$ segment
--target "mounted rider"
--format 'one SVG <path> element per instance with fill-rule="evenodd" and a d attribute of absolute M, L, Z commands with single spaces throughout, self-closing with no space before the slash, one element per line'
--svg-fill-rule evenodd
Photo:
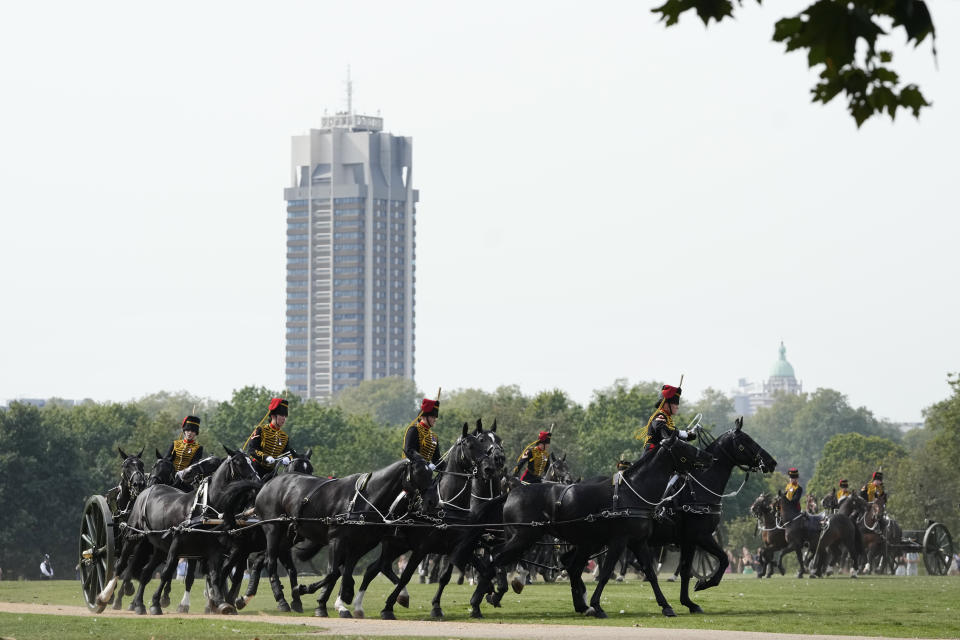
<path fill-rule="evenodd" d="M 636 438 L 644 441 L 644 449 L 641 460 L 653 454 L 662 441 L 676 434 L 685 441 L 691 441 L 695 439 L 701 428 L 699 424 L 688 431 L 683 429 L 677 429 L 672 418 L 679 413 L 680 398 L 682 391 L 679 386 L 663 385 L 658 397 L 658 405 L 645 426 Z"/>
<path fill-rule="evenodd" d="M 550 464 L 549 454 L 547 450 L 551 440 L 552 433 L 547 430 L 539 432 L 537 440 L 527 445 L 519 456 L 513 472 L 515 476 L 520 472 L 521 467 L 525 467 L 520 475 L 521 482 L 530 483 L 540 483 Z"/>
<path fill-rule="evenodd" d="M 846 498 L 851 496 L 852 494 L 849 488 L 849 484 L 847 479 L 841 479 L 839 482 L 837 491 L 836 492 L 836 497 L 838 504 Z"/>
<path fill-rule="evenodd" d="M 803 488 L 799 483 L 799 472 L 797 468 L 793 467 L 788 470 L 788 476 L 789 480 L 784 490 L 784 495 L 787 500 L 792 502 L 797 506 L 798 510 L 802 510 L 800 506 L 801 504 L 800 500 L 803 494 Z"/>
<path fill-rule="evenodd" d="M 425 461 L 429 469 L 433 471 L 442 467 L 437 435 L 432 429 L 438 419 L 440 401 L 423 397 L 419 415 L 406 429 L 403 440 L 402 457 L 411 460 L 419 458 Z"/>
<path fill-rule="evenodd" d="M 181 427 L 182 431 L 182 438 L 174 441 L 165 456 L 171 458 L 175 472 L 180 472 L 195 462 L 204 458 L 203 446 L 196 442 L 200 427 L 200 417 L 189 415 L 183 419 Z"/>
<path fill-rule="evenodd" d="M 272 398 L 268 406 L 268 413 L 255 428 L 243 449 L 251 456 L 254 462 L 254 467 L 261 479 L 275 472 L 277 464 L 289 465 L 291 460 L 290 456 L 281 456 L 292 449 L 289 436 L 282 428 L 288 416 L 289 404 L 285 398 Z"/>
<path fill-rule="evenodd" d="M 873 502 L 878 498 L 885 495 L 882 470 L 877 470 L 872 474 L 871 481 L 869 482 L 861 488 L 860 493 L 861 497 L 869 503 Z"/>

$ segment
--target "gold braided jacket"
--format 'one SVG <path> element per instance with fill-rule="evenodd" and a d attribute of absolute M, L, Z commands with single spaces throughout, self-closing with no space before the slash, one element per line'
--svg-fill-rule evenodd
<path fill-rule="evenodd" d="M 173 452 L 172 459 L 173 465 L 176 471 L 181 471 L 191 464 L 200 446 L 196 441 L 189 442 L 181 439 L 173 441 Z"/>
<path fill-rule="evenodd" d="M 672 416 L 660 410 L 653 417 L 650 422 L 650 425 L 640 434 L 643 436 L 644 446 L 650 445 L 653 440 L 653 434 L 651 428 L 653 426 L 653 422 L 662 417 L 665 419 L 667 428 L 671 431 L 676 430 Z"/>
<path fill-rule="evenodd" d="M 876 500 L 876 498 L 884 494 L 884 491 L 882 486 L 879 487 L 871 482 L 867 487 L 867 501 L 872 502 Z"/>
<path fill-rule="evenodd" d="M 260 429 L 260 449 L 255 452 L 260 457 L 259 464 L 264 467 L 271 468 L 276 464 L 267 463 L 265 459 L 268 456 L 276 457 L 285 452 L 289 436 L 281 430 L 275 430 L 269 427 L 264 427 Z"/>
<path fill-rule="evenodd" d="M 842 488 L 837 490 L 836 495 L 837 500 L 840 500 L 851 495 L 851 493 L 848 489 L 844 489 Z"/>
<path fill-rule="evenodd" d="M 417 429 L 419 442 L 419 454 L 428 462 L 432 461 L 433 454 L 438 445 L 437 436 L 429 427 L 420 420 L 414 425 L 409 425 L 408 430 L 414 427 Z M 402 457 L 406 457 L 405 451 Z"/>
<path fill-rule="evenodd" d="M 518 459 L 518 465 L 526 457 L 529 451 L 533 462 L 533 472 L 538 478 L 543 476 L 548 460 L 548 454 L 544 451 L 538 448 L 539 440 L 528 445 L 524 449 Z"/>
<path fill-rule="evenodd" d="M 794 494 L 800 487 L 799 483 L 793 483 L 791 482 L 786 485 L 785 491 L 785 495 L 788 500 L 792 500 Z"/>

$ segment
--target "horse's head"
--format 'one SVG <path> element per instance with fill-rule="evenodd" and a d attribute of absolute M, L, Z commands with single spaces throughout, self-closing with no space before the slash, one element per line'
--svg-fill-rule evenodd
<path fill-rule="evenodd" d="M 496 433 L 497 421 L 495 420 L 490 430 L 484 430 L 480 419 L 478 419 L 474 436 L 480 444 L 482 451 L 478 466 L 481 479 L 489 481 L 498 478 L 504 469 L 506 462 L 506 457 L 500 436 Z"/>
<path fill-rule="evenodd" d="M 446 456 L 447 465 L 445 470 L 456 473 L 464 473 L 489 478 L 493 476 L 494 468 L 492 461 L 487 461 L 487 448 L 480 436 L 482 432 L 482 423 L 478 419 L 476 430 L 471 433 L 467 422 L 463 423 L 461 435 Z"/>
<path fill-rule="evenodd" d="M 220 469 L 226 468 L 226 482 L 242 480 L 247 481 L 254 481 L 259 485 L 261 481 L 259 476 L 254 468 L 251 458 L 242 451 L 238 450 L 234 450 L 224 445 L 223 448 L 229 456 L 220 464 Z"/>
<path fill-rule="evenodd" d="M 314 469 L 310 459 L 312 455 L 312 448 L 308 448 L 305 453 L 301 454 L 294 452 L 290 465 L 287 466 L 288 471 L 291 472 L 302 473 L 310 475 L 314 474 Z"/>
<path fill-rule="evenodd" d="M 570 471 L 569 466 L 566 460 L 566 453 L 559 457 L 550 452 L 550 468 L 548 472 L 552 479 L 562 484 L 570 484 L 575 481 Z"/>
<path fill-rule="evenodd" d="M 409 495 L 413 495 L 416 493 L 426 494 L 426 490 L 430 487 L 433 481 L 433 474 L 429 467 L 427 462 L 421 458 L 416 457 L 406 461 L 401 473 L 401 485 L 404 491 Z M 429 492 L 432 494 L 437 492 Z"/>
<path fill-rule="evenodd" d="M 770 513 L 771 507 L 769 497 L 766 493 L 761 493 L 750 506 L 750 512 L 757 517 L 761 517 L 769 513 Z"/>
<path fill-rule="evenodd" d="M 742 431 L 743 421 L 742 415 L 736 419 L 734 428 L 724 433 L 717 439 L 716 452 L 726 456 L 734 465 L 748 468 L 752 471 L 766 473 L 774 471 L 777 464 L 775 459 L 749 436 L 746 432 Z"/>
<path fill-rule="evenodd" d="M 675 434 L 661 442 L 661 450 L 666 452 L 672 461 L 673 471 L 678 474 L 683 475 L 696 471 L 705 470 L 713 464 L 715 458 L 708 452 L 700 449 L 680 439 Z"/>
<path fill-rule="evenodd" d="M 839 502 L 835 494 L 829 492 L 821 501 L 821 506 L 825 509 L 830 510 L 835 509 L 839 506 Z"/>
<path fill-rule="evenodd" d="M 128 455 L 122 449 L 118 447 L 118 451 L 123 461 L 121 468 L 121 486 L 127 490 L 131 496 L 135 496 L 146 487 L 146 478 L 142 459 L 143 449 L 136 455 Z"/>
<path fill-rule="evenodd" d="M 169 457 L 161 456 L 157 451 L 157 458 L 151 470 L 147 483 L 148 486 L 157 485 L 173 485 L 175 480 L 175 470 L 172 459 Z"/>

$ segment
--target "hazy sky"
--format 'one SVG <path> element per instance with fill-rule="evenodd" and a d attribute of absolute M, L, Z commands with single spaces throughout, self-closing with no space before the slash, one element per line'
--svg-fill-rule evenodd
<path fill-rule="evenodd" d="M 921 118 L 874 119 L 858 131 L 839 99 L 827 107 L 810 104 L 811 74 L 802 53 L 787 54 L 770 40 L 775 20 L 809 3 L 746 4 L 734 21 L 706 29 L 691 15 L 670 30 L 657 23 L 647 3 L 489 2 L 26 3 L 5 6 L 0 27 L 0 177 L 0 292 L 0 399 L 55 396 L 120 401 L 162 390 L 184 390 L 222 400 L 244 385 L 283 386 L 285 207 L 291 136 L 319 127 L 322 113 L 344 108 L 346 65 L 352 66 L 356 110 L 383 115 L 388 131 L 414 137 L 414 184 L 421 192 L 417 223 L 417 383 L 426 390 L 518 384 L 527 393 L 559 386 L 581 402 L 619 377 L 676 381 L 682 373 L 690 396 L 709 386 L 729 391 L 740 377 L 765 378 L 782 339 L 804 388 L 834 387 L 884 418 L 919 421 L 922 408 L 948 396 L 947 373 L 960 370 L 958 277 L 960 97 L 960 3 L 933 3 L 939 69 L 926 42 L 917 50 L 905 47 L 901 30 L 890 40 L 902 78 L 919 84 L 934 105 Z"/>

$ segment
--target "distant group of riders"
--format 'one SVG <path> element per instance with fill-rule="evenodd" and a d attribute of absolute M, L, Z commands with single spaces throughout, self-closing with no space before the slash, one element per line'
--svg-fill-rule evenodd
<path fill-rule="evenodd" d="M 302 611 L 301 595 L 318 592 L 316 615 L 327 616 L 327 602 L 338 579 L 341 585 L 335 606 L 340 617 L 363 616 L 362 600 L 369 582 L 381 572 L 395 584 L 380 616 L 392 620 L 394 604 L 407 605 L 406 584 L 427 555 L 447 557 L 430 615 L 443 617 L 440 598 L 454 568 L 472 567 L 478 579 L 470 614 L 478 618 L 483 600 L 498 608 L 507 589 L 507 571 L 520 565 L 528 570 L 544 566 L 537 548 L 564 549 L 552 562 L 568 574 L 575 611 L 605 618 L 599 597 L 622 557 L 635 555 L 665 616 L 676 615 L 659 588 L 651 549 L 668 545 L 680 548 L 681 603 L 693 613 L 703 612 L 688 594 L 693 556 L 698 548 L 716 558 L 716 571 L 697 581 L 696 590 L 718 585 L 729 561 L 714 536 L 719 524 L 725 490 L 734 469 L 769 474 L 777 462 L 742 430 L 743 419 L 715 438 L 701 429 L 698 418 L 684 429 L 675 424 L 682 392 L 680 386 L 662 385 L 654 411 L 638 434 L 643 450 L 636 461 L 621 456 L 613 475 L 573 482 L 561 459 L 550 454 L 551 429 L 545 429 L 521 451 L 510 474 L 496 424 L 486 430 L 479 419 L 474 430 L 465 423 L 457 441 L 444 453 L 434 429 L 440 410 L 440 399 L 423 398 L 417 418 L 404 430 L 400 460 L 382 469 L 338 478 L 313 475 L 309 451 L 297 453 L 285 428 L 290 404 L 283 398 L 271 398 L 265 415 L 239 450 L 226 449 L 227 458 L 207 456 L 199 441 L 200 417 L 189 415 L 182 420 L 182 437 L 174 441 L 146 478 L 140 455 L 120 454 L 124 461 L 120 484 L 107 495 L 117 520 L 123 520 L 123 542 L 115 576 L 97 597 L 119 608 L 121 596 L 133 592 L 132 579 L 141 581 L 130 608 L 145 614 L 144 589 L 158 567 L 162 576 L 149 610 L 157 615 L 168 602 L 169 586 L 180 556 L 191 559 L 181 611 L 188 610 L 194 563 L 206 565 L 208 608 L 232 614 L 255 594 L 264 566 L 280 611 Z M 294 560 L 308 560 L 326 546 L 330 571 L 314 584 L 299 585 Z M 772 528 L 782 527 L 803 496 L 797 469 L 790 470 L 782 508 Z M 357 560 L 380 544 L 380 554 L 355 592 L 353 570 Z M 588 562 L 598 557 L 598 584 L 588 603 L 581 575 Z M 880 472 L 862 490 L 867 501 L 884 496 Z M 278 572 L 278 561 L 288 570 L 291 601 L 287 600 Z M 845 479 L 836 493 L 840 511 L 850 497 Z M 240 583 L 248 566 L 252 567 L 247 592 L 239 598 Z M 411 555 L 398 576 L 393 563 L 407 552 Z M 524 584 L 515 579 L 511 586 L 519 592 Z"/>

